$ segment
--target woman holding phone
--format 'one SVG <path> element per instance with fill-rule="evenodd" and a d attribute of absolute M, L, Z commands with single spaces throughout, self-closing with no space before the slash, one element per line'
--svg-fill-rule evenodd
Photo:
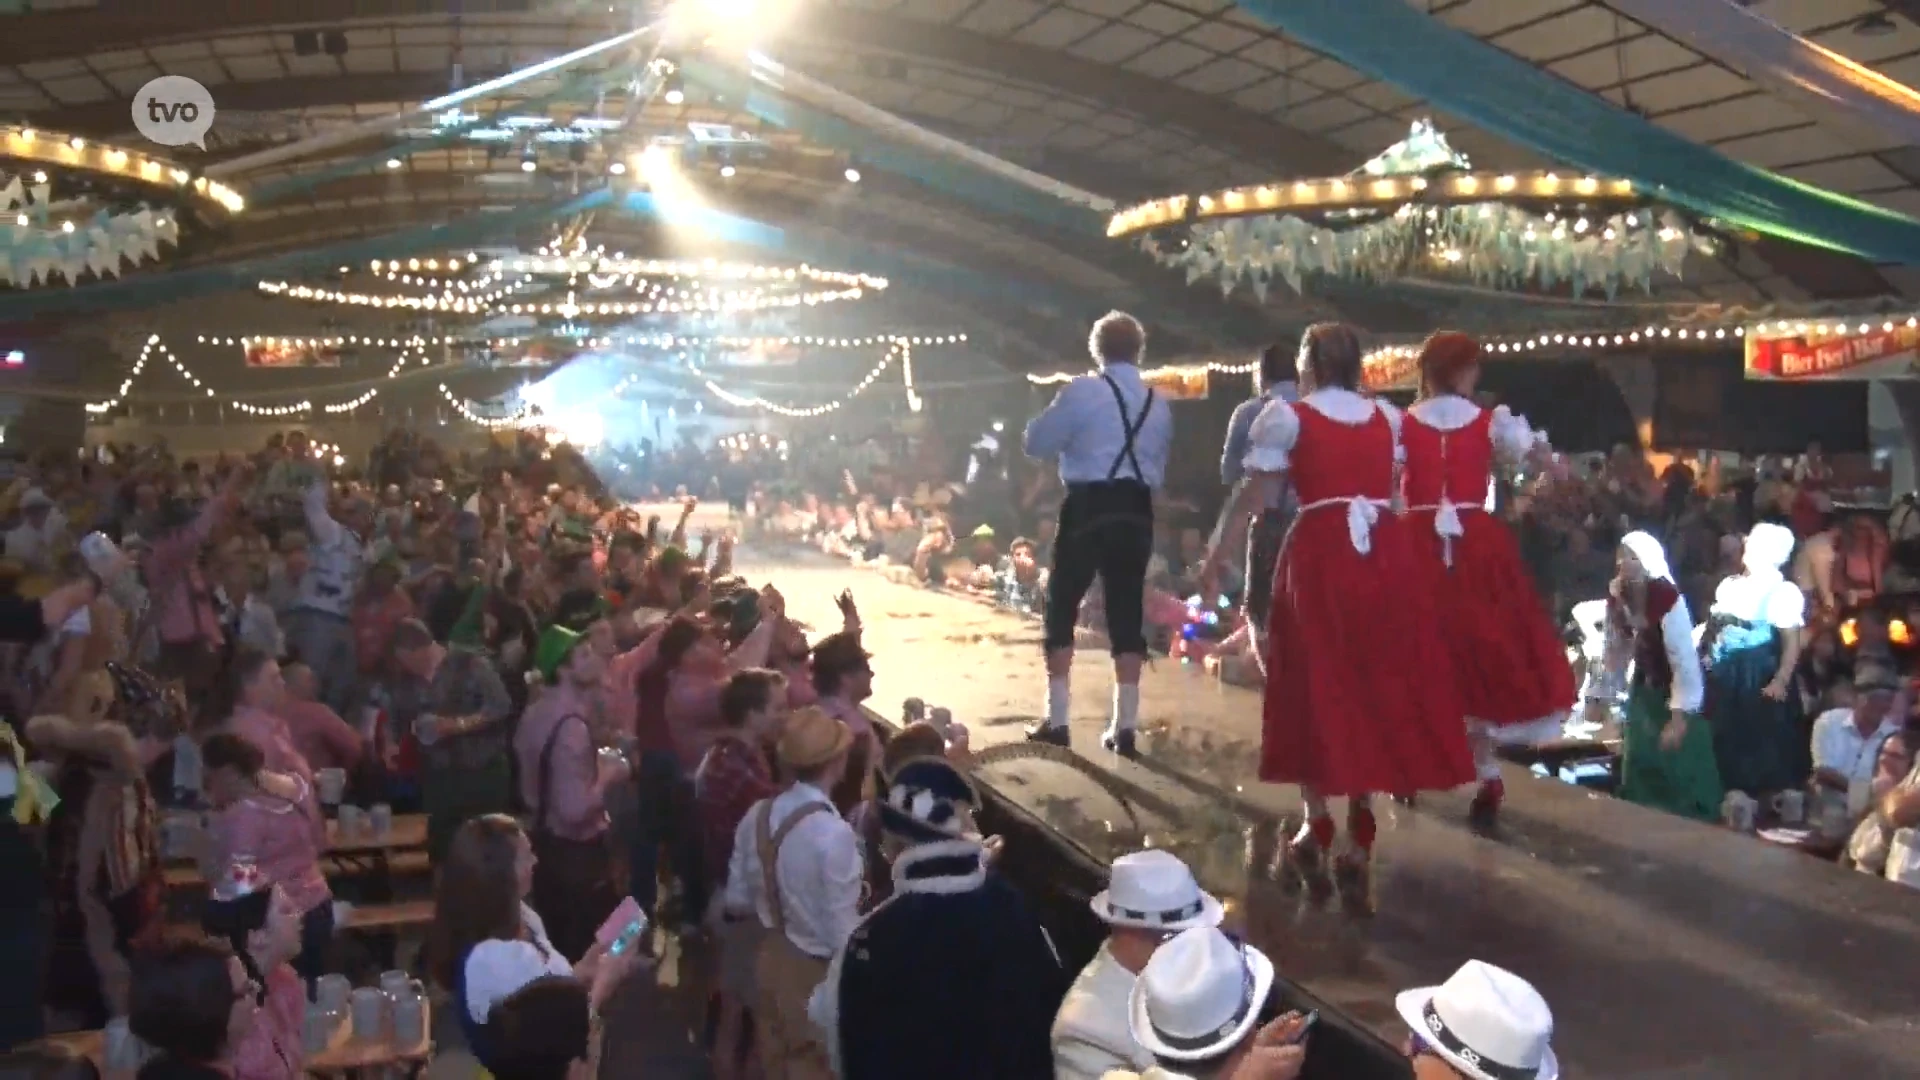
<path fill-rule="evenodd" d="M 626 926 L 607 927 L 581 957 L 571 961 L 553 946 L 540 915 L 529 904 L 535 859 L 530 839 L 515 820 L 505 815 L 487 815 L 469 820 L 456 832 L 439 878 L 429 949 L 435 978 L 453 995 L 458 1019 L 474 1055 L 483 1066 L 490 1067 L 489 1014 L 493 1007 L 533 980 L 548 976 L 575 976 L 590 985 L 597 1005 L 642 962 Z M 625 914 L 632 923 L 631 912 L 615 912 L 615 923 Z"/>

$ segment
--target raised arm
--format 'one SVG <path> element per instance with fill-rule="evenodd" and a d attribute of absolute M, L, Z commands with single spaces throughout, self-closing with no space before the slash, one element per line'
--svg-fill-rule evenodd
<path fill-rule="evenodd" d="M 1023 448 L 1027 456 L 1039 459 L 1054 459 L 1065 450 L 1072 434 L 1073 418 L 1085 383 L 1077 380 L 1064 386 L 1051 403 L 1031 420 L 1024 431 Z"/>

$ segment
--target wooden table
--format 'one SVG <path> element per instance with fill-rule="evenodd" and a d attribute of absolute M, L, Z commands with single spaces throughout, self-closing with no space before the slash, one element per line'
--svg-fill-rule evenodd
<path fill-rule="evenodd" d="M 343 836 L 337 819 L 327 820 L 328 855 L 365 854 L 424 847 L 427 842 L 427 814 L 394 814 L 391 828 L 387 832 L 376 834 L 368 824 L 351 836 Z"/>

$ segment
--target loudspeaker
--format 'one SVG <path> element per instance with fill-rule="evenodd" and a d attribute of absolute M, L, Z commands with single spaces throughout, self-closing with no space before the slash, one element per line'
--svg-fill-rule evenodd
<path fill-rule="evenodd" d="M 344 55 L 348 50 L 348 42 L 343 32 L 335 30 L 325 32 L 322 38 L 323 49 L 327 55 L 336 57 Z"/>

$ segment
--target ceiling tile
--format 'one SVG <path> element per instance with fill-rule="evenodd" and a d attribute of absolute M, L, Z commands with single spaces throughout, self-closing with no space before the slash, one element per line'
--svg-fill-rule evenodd
<path fill-rule="evenodd" d="M 1370 110 L 1340 95 L 1328 95 L 1305 105 L 1290 109 L 1283 118 L 1289 125 L 1317 132 L 1335 128 L 1374 116 Z"/>
<path fill-rule="evenodd" d="M 1059 48 L 1086 36 L 1104 25 L 1104 20 L 1093 15 L 1062 8 L 1054 8 L 1019 31 L 1014 37 L 1021 42 L 1052 48 Z"/>
<path fill-rule="evenodd" d="M 1646 33 L 1619 46 L 1600 46 L 1578 55 L 1558 60 L 1549 65 L 1550 70 L 1588 89 L 1661 74 L 1701 62 L 1700 55 L 1662 35 Z"/>
<path fill-rule="evenodd" d="M 403 26 L 394 26 L 391 32 L 395 44 L 424 46 L 431 45 L 450 46 L 452 39 L 450 29 L 445 25 Z"/>
<path fill-rule="evenodd" d="M 1344 96 L 1379 112 L 1390 113 L 1416 103 L 1416 99 L 1385 83 L 1372 82 L 1343 91 Z"/>
<path fill-rule="evenodd" d="M 1268 112 L 1312 100 L 1322 94 L 1318 89 L 1288 77 L 1280 76 L 1233 94 L 1233 100 L 1244 107 L 1260 112 Z"/>
<path fill-rule="evenodd" d="M 1153 76 L 1165 78 L 1189 69 L 1210 58 L 1212 54 L 1195 46 L 1180 41 L 1170 41 L 1155 47 L 1127 62 L 1124 66 L 1129 69 Z"/>
<path fill-rule="evenodd" d="M 1193 28 L 1181 36 L 1186 40 L 1219 53 L 1232 53 L 1258 40 L 1262 36 L 1254 32 L 1217 22 L 1209 22 Z"/>
<path fill-rule="evenodd" d="M 1048 141 L 1049 145 L 1072 150 L 1087 150 L 1107 140 L 1109 136 L 1095 129 L 1083 126 L 1073 125 L 1061 129 L 1050 136 Z"/>
<path fill-rule="evenodd" d="M 1176 79 L 1179 84 L 1200 92 L 1211 94 L 1222 94 L 1245 87 L 1266 77 L 1268 71 L 1256 65 L 1231 58 L 1225 58 L 1205 65 Z"/>
<path fill-rule="evenodd" d="M 1277 71 L 1284 71 L 1291 65 L 1302 63 L 1312 55 L 1307 51 L 1283 38 L 1267 36 L 1257 40 L 1239 52 L 1240 57 L 1263 65 Z"/>
<path fill-rule="evenodd" d="M 159 68 L 143 64 L 139 66 L 124 68 L 103 73 L 102 78 L 121 94 L 129 96 L 152 79 L 159 77 L 162 73 Z M 205 83 L 208 81 L 176 65 L 173 73 L 185 75 Z M 220 70 L 210 62 L 206 64 L 218 74 Z M 225 81 L 223 73 L 217 81 Z"/>
<path fill-rule="evenodd" d="M 133 49 L 111 51 L 92 54 L 85 58 L 88 65 L 97 72 L 105 72 L 139 66 L 147 65 L 148 59 L 144 50 Z"/>
<path fill-rule="evenodd" d="M 1395 143 L 1407 138 L 1409 131 L 1408 125 L 1397 118 L 1376 117 L 1350 124 L 1330 134 L 1340 145 L 1356 152 L 1355 166 L 1377 154 Z"/>
<path fill-rule="evenodd" d="M 1660 114 L 1753 92 L 1755 88 L 1744 77 L 1714 65 L 1707 64 L 1629 83 L 1625 89 L 1634 103 L 1654 114 Z"/>
<path fill-rule="evenodd" d="M 237 81 L 256 81 L 279 78 L 285 74 L 285 70 L 275 56 L 225 57 L 224 64 L 233 74 Z"/>
<path fill-rule="evenodd" d="M 1787 165 L 1834 158 L 1853 152 L 1856 148 L 1835 133 L 1810 125 L 1786 132 L 1761 134 L 1727 140 L 1716 144 L 1715 149 L 1732 157 L 1764 168 L 1775 169 Z"/>
<path fill-rule="evenodd" d="M 1067 0 L 1067 6 L 1106 17 L 1118 17 L 1139 6 L 1141 0 Z"/>
<path fill-rule="evenodd" d="M 1159 39 L 1153 34 L 1131 26 L 1116 24 L 1107 27 L 1070 47 L 1067 51 L 1074 55 L 1099 62 L 1113 63 L 1138 53 Z"/>
<path fill-rule="evenodd" d="M 1776 24 L 1797 34 L 1805 34 L 1809 31 L 1856 19 L 1883 6 L 1870 0 L 1763 0 L 1755 6 L 1757 11 Z"/>
<path fill-rule="evenodd" d="M 1834 28 L 1822 33 L 1810 35 L 1809 39 L 1856 62 L 1872 66 L 1887 60 L 1913 54 L 1920 46 L 1920 29 L 1905 19 L 1893 18 L 1894 31 L 1888 34 L 1864 35 L 1858 33 L 1852 23 L 1839 20 L 1829 20 L 1826 25 Z"/>
<path fill-rule="evenodd" d="M 1448 6 L 1440 17 L 1449 25 L 1482 36 L 1497 33 L 1508 28 L 1536 21 L 1578 5 L 1576 0 L 1467 0 L 1467 2 Z"/>
<path fill-rule="evenodd" d="M 973 6 L 974 0 L 905 0 L 897 10 L 902 15 L 930 22 L 947 23 Z"/>
<path fill-rule="evenodd" d="M 961 115 L 974 99 L 942 90 L 929 89 L 921 92 L 913 98 L 910 107 L 917 112 L 947 118 L 954 118 Z"/>
<path fill-rule="evenodd" d="M 396 70 L 396 56 L 394 50 L 383 43 L 376 47 L 352 48 L 339 59 L 346 71 L 357 74 L 378 73 L 388 73 Z"/>
<path fill-rule="evenodd" d="M 959 25 L 967 29 L 990 34 L 1005 34 L 1031 20 L 1044 9 L 1044 5 L 1034 0 L 985 0 L 961 19 Z"/>
<path fill-rule="evenodd" d="M 42 88 L 57 101 L 63 104 L 82 104 L 102 101 L 117 97 L 112 88 L 95 76 L 84 74 L 68 78 L 40 79 Z"/>
<path fill-rule="evenodd" d="M 1659 118 L 1660 125 L 1697 142 L 1712 142 L 1807 123 L 1806 118 L 1771 96 L 1757 95 L 1668 114 Z"/>
<path fill-rule="evenodd" d="M 1150 3 L 1125 16 L 1128 23 L 1162 34 L 1173 34 L 1192 26 L 1199 21 L 1198 17 L 1189 12 L 1160 3 Z"/>
<path fill-rule="evenodd" d="M 1910 186 L 1910 181 L 1871 156 L 1861 156 L 1796 167 L 1784 170 L 1789 177 L 1823 188 L 1848 193 Z"/>
<path fill-rule="evenodd" d="M 21 64 L 19 68 L 20 72 L 30 78 L 39 79 L 80 76 L 88 74 L 88 68 L 79 59 L 61 59 Z"/>
<path fill-rule="evenodd" d="M 1335 60 L 1323 58 L 1301 66 L 1293 73 L 1303 81 L 1326 90 L 1335 91 L 1357 86 L 1366 81 L 1365 77 Z"/>
<path fill-rule="evenodd" d="M 1489 36 L 1489 40 L 1511 53 L 1529 60 L 1542 61 L 1560 58 L 1584 51 L 1594 43 L 1610 41 L 1615 37 L 1615 16 L 1604 8 L 1581 4 L 1562 14 L 1513 30 Z"/>

